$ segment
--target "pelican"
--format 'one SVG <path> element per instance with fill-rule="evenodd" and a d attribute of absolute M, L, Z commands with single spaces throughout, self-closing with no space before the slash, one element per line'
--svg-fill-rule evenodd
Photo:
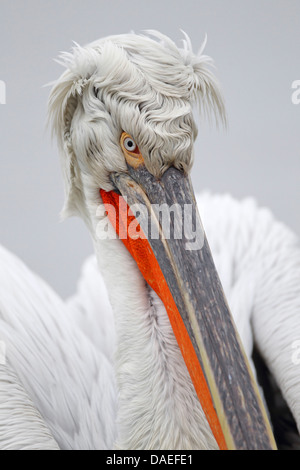
<path fill-rule="evenodd" d="M 60 151 L 65 191 L 64 217 L 75 215 L 82 217 L 92 236 L 96 254 L 86 261 L 76 295 L 64 302 L 47 284 L 4 248 L 0 248 L 0 340 L 6 348 L 0 371 L 0 448 L 104 449 L 275 449 L 276 424 L 272 421 L 272 408 L 261 379 L 272 378 L 290 410 L 295 432 L 290 440 L 296 443 L 300 426 L 300 381 L 298 353 L 300 334 L 299 310 L 300 298 L 300 251 L 297 237 L 265 208 L 259 208 L 253 199 L 238 201 L 227 195 L 202 194 L 194 196 L 190 176 L 193 160 L 193 144 L 197 134 L 193 111 L 195 103 L 204 116 L 216 115 L 216 120 L 225 121 L 225 110 L 219 85 L 211 70 L 211 59 L 203 54 L 204 44 L 197 55 L 193 53 L 189 38 L 185 35 L 182 48 L 160 33 L 152 31 L 147 35 L 123 34 L 102 39 L 83 47 L 78 45 L 59 59 L 67 69 L 54 84 L 49 99 L 49 115 Z M 157 210 L 161 206 L 173 209 L 170 236 Z M 185 223 L 181 236 L 176 236 L 180 220 Z"/>

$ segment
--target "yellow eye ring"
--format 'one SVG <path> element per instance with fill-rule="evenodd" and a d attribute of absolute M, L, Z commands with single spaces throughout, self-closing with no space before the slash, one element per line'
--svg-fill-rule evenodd
<path fill-rule="evenodd" d="M 126 160 L 128 164 L 134 168 L 138 168 L 140 165 L 144 164 L 144 160 L 142 155 L 139 150 L 138 146 L 134 140 L 128 133 L 124 132 L 123 132 L 120 139 L 120 144 Z"/>

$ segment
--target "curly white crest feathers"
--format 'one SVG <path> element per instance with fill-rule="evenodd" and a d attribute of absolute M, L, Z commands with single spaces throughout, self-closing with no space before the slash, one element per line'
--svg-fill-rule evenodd
<path fill-rule="evenodd" d="M 49 119 L 52 123 L 53 132 L 57 136 L 62 156 L 62 161 L 66 192 L 65 213 L 86 212 L 82 206 L 84 199 L 88 198 L 87 191 L 94 200 L 100 187 L 106 190 L 112 189 L 109 176 L 111 171 L 124 171 L 126 167 L 119 145 L 120 134 L 124 130 L 136 139 L 142 152 L 148 170 L 158 177 L 170 164 L 188 173 L 193 162 L 193 142 L 197 133 L 192 112 L 193 104 L 197 103 L 200 111 L 206 117 L 213 115 L 222 122 L 226 121 L 223 99 L 218 83 L 211 70 L 212 60 L 203 54 L 203 45 L 200 56 L 194 55 L 189 37 L 184 32 L 183 48 L 179 48 L 170 38 L 156 31 L 150 30 L 144 35 L 128 34 L 106 37 L 83 47 L 76 44 L 71 53 L 61 54 L 60 61 L 67 69 L 54 85 L 49 100 Z M 85 185 L 83 182 L 82 175 L 86 175 Z"/>

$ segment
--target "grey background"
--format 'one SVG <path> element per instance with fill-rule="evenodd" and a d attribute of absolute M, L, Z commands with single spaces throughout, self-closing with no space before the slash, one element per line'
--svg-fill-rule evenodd
<path fill-rule="evenodd" d="M 227 131 L 211 129 L 205 126 L 200 131 L 196 147 L 196 160 L 192 175 L 195 190 L 209 189 L 215 192 L 228 192 L 238 198 L 253 195 L 261 205 L 269 207 L 278 218 L 300 235 L 299 196 L 299 172 L 300 168 L 299 139 L 300 105 L 291 104 L 292 82 L 300 78 L 300 0 L 125 0 L 0 0 L 0 79 L 7 83 L 7 103 L 0 106 L 0 167 L 0 216 L 1 220 L 0 243 L 21 257 L 28 265 L 45 279 L 64 297 L 74 292 L 82 261 L 92 250 L 90 237 L 82 221 L 74 218 L 62 223 L 58 219 L 62 205 L 63 194 L 57 150 L 45 128 L 47 99 L 49 90 L 42 85 L 57 78 L 63 69 L 53 61 L 60 51 L 70 50 L 73 40 L 83 45 L 103 36 L 147 29 L 156 29 L 172 37 L 176 42 L 182 39 L 180 28 L 188 33 L 196 51 L 207 32 L 209 41 L 205 52 L 214 58 L 226 100 L 230 126 Z"/>

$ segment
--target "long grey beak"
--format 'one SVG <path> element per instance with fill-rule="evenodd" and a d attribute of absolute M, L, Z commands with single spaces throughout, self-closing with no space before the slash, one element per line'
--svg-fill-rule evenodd
<path fill-rule="evenodd" d="M 135 169 L 129 168 L 129 174 L 115 174 L 112 179 L 122 196 L 126 196 L 130 208 L 141 207 L 139 221 L 144 232 L 148 234 L 148 241 L 158 262 L 186 329 L 203 372 L 228 449 L 276 449 L 275 442 L 261 398 L 232 318 L 210 250 L 197 208 L 193 190 L 189 178 L 173 167 L 169 168 L 159 180 L 155 179 L 143 165 Z M 160 217 L 162 205 L 173 209 L 171 216 L 169 233 Z M 154 235 L 150 233 L 154 229 Z"/>

